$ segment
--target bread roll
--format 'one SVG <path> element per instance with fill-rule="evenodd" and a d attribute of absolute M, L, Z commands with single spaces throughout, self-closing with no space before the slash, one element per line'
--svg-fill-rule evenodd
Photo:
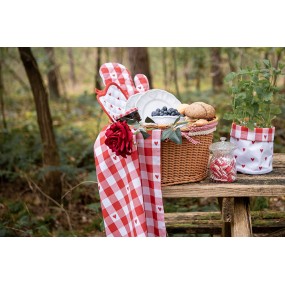
<path fill-rule="evenodd" d="M 177 108 L 177 110 L 180 114 L 185 115 L 185 112 L 186 108 L 190 105 L 188 104 L 180 104 Z"/>
<path fill-rule="evenodd" d="M 215 109 L 210 105 L 203 102 L 195 102 L 191 104 L 185 109 L 185 115 L 191 118 L 200 119 L 211 119 L 215 117 Z"/>

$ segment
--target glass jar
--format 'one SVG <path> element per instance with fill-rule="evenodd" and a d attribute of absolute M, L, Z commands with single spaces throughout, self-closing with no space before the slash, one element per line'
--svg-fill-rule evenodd
<path fill-rule="evenodd" d="M 220 137 L 221 142 L 217 142 L 210 145 L 209 149 L 213 154 L 210 160 L 209 168 L 210 174 L 210 179 L 214 181 L 221 182 L 233 182 L 237 179 L 236 162 L 233 152 L 236 147 L 233 143 L 227 142 L 225 137 Z"/>

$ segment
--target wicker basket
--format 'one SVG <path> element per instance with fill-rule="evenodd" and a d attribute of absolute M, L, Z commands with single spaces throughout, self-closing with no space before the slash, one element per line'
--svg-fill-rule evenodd
<path fill-rule="evenodd" d="M 163 142 L 161 144 L 161 171 L 162 179 L 161 184 L 162 186 L 180 184 L 200 181 L 207 177 L 207 173 L 209 156 L 209 147 L 212 142 L 213 138 L 213 133 L 205 135 L 199 135 L 195 136 L 195 140 L 199 141 L 199 144 L 194 144 L 188 141 L 184 137 L 182 140 L 182 144 L 178 145 L 171 141 Z"/>

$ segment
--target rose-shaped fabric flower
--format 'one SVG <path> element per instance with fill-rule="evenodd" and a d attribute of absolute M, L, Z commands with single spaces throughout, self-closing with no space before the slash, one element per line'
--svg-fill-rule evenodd
<path fill-rule="evenodd" d="M 119 156 L 120 155 L 126 159 L 126 155 L 130 155 L 132 153 L 133 141 L 133 134 L 126 121 L 118 121 L 114 123 L 106 130 L 105 136 L 106 136 L 105 144 L 114 152 Z"/>

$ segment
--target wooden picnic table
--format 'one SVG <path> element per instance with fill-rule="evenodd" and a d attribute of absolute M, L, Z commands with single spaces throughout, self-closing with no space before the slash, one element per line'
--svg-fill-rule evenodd
<path fill-rule="evenodd" d="M 285 196 L 285 154 L 277 153 L 273 157 L 273 170 L 271 173 L 259 175 L 247 175 L 238 173 L 237 180 L 233 183 L 213 183 L 208 178 L 200 182 L 169 186 L 165 186 L 162 188 L 163 198 L 189 198 L 216 197 L 218 198 L 221 211 L 222 223 L 222 236 L 252 236 L 252 226 L 250 208 L 250 197 L 268 197 Z M 171 214 L 165 213 L 166 225 L 171 218 Z M 187 217 L 187 212 L 182 215 Z"/>

